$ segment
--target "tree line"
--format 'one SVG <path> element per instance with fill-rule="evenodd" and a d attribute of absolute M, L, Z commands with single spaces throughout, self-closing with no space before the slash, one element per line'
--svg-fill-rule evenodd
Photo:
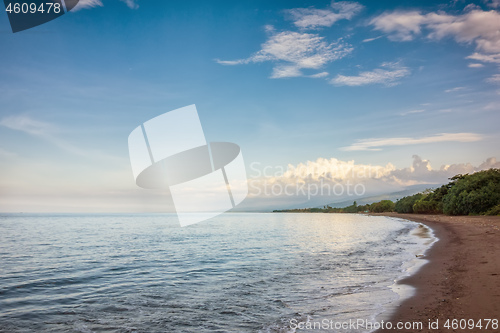
<path fill-rule="evenodd" d="M 500 169 L 491 169 L 469 174 L 459 174 L 451 178 L 449 183 L 433 190 L 429 190 L 410 196 L 403 197 L 395 202 L 388 200 L 384 200 L 370 204 L 362 205 L 357 205 L 356 200 L 352 205 L 341 208 L 335 208 L 328 206 L 321 208 L 312 208 L 281 210 L 276 210 L 273 212 L 304 212 L 343 213 L 363 213 L 371 212 L 375 213 L 388 212 L 428 214 L 465 215 L 500 215 Z"/>

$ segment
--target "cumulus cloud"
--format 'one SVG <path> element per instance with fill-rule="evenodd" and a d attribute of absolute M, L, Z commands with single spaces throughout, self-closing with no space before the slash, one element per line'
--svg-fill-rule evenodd
<path fill-rule="evenodd" d="M 361 164 L 355 164 L 354 160 L 348 161 L 342 161 L 335 158 L 326 159 L 324 158 L 319 158 L 315 161 L 308 161 L 305 163 L 300 163 L 296 166 L 289 164 L 282 176 L 273 178 L 276 180 L 280 179 L 288 182 L 298 180 L 301 182 L 305 182 L 309 180 L 318 181 L 322 179 L 327 179 L 340 181 L 342 180 L 355 179 L 367 177 L 374 178 L 379 178 L 390 175 L 391 172 L 395 170 L 395 168 L 390 162 L 385 166 L 376 166 Z"/>
<path fill-rule="evenodd" d="M 326 9 L 304 8 L 298 8 L 287 10 L 286 13 L 288 18 L 293 21 L 294 25 L 303 29 L 316 29 L 320 27 L 330 27 L 336 22 L 343 19 L 349 20 L 363 9 L 362 5 L 356 2 L 340 1 L 342 2 L 332 2 L 330 8 Z"/>
<path fill-rule="evenodd" d="M 377 151 L 382 150 L 382 147 L 391 146 L 403 146 L 419 144 L 425 144 L 443 142 L 474 142 L 482 140 L 482 136 L 474 133 L 443 133 L 420 138 L 401 137 L 391 138 L 379 138 L 359 140 L 353 144 L 349 146 L 340 149 L 344 151 Z"/>
<path fill-rule="evenodd" d="M 383 84 L 387 86 L 393 86 L 398 84 L 398 80 L 410 74 L 410 70 L 406 67 L 402 66 L 396 62 L 391 63 L 385 63 L 381 65 L 381 68 L 378 68 L 372 71 L 365 71 L 356 76 L 352 76 L 338 75 L 329 82 L 339 86 L 345 85 L 350 86 L 359 86 L 373 84 Z"/>
<path fill-rule="evenodd" d="M 430 161 L 422 159 L 419 155 L 414 155 L 411 166 L 403 168 L 397 168 L 392 164 L 381 165 L 359 164 L 354 161 L 344 161 L 334 158 L 320 158 L 295 165 L 290 164 L 279 173 L 268 175 L 264 174 L 249 179 L 250 189 L 249 199 L 260 207 L 267 206 L 275 207 L 279 205 L 286 207 L 313 207 L 343 200 L 382 194 L 386 194 L 403 190 L 411 186 L 418 186 L 422 189 L 447 183 L 449 178 L 458 174 L 471 173 L 492 168 L 500 168 L 500 163 L 493 157 L 489 158 L 478 166 L 474 166 L 470 163 L 462 163 L 447 165 L 443 165 L 437 169 L 432 168 Z"/>
<path fill-rule="evenodd" d="M 236 65 L 265 62 L 269 61 L 275 63 L 271 78 L 282 78 L 304 76 L 302 69 L 312 69 L 316 70 L 333 61 L 340 59 L 351 52 L 352 48 L 340 41 L 332 43 L 327 42 L 324 37 L 315 34 L 287 31 L 276 33 L 273 29 L 268 29 L 270 35 L 267 41 L 263 43 L 260 50 L 248 58 L 236 60 L 216 60 L 219 64 L 226 65 Z M 311 77 L 324 77 L 323 73 L 316 73 L 319 75 Z"/>
<path fill-rule="evenodd" d="M 249 200 L 245 200 L 247 205 L 261 208 L 266 206 L 275 207 L 281 205 L 296 207 L 304 204 L 308 206 L 328 203 L 354 195 L 360 196 L 372 193 L 373 189 L 391 191 L 394 185 L 384 183 L 383 179 L 390 176 L 391 172 L 397 169 L 390 162 L 385 166 L 376 166 L 361 164 L 357 164 L 353 161 L 344 161 L 333 158 L 319 158 L 315 161 L 309 161 L 295 165 L 290 164 L 284 169 L 276 168 L 277 173 L 265 172 L 249 179 Z M 266 167 L 264 170 L 273 168 Z"/>
<path fill-rule="evenodd" d="M 408 168 L 398 169 L 393 171 L 387 180 L 392 180 L 403 185 L 412 185 L 422 183 L 436 184 L 445 183 L 449 178 L 459 174 L 464 174 L 471 173 L 492 168 L 500 168 L 500 162 L 493 157 L 489 158 L 478 166 L 474 166 L 470 163 L 463 163 L 447 165 L 443 165 L 438 169 L 433 169 L 429 160 L 423 160 L 419 155 L 414 155 L 412 166 Z"/>

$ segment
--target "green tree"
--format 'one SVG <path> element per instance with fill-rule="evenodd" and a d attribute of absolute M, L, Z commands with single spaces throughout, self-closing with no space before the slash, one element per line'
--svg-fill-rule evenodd
<path fill-rule="evenodd" d="M 447 194 L 443 198 L 443 210 L 445 214 L 454 215 L 484 214 L 500 203 L 500 169 L 491 169 L 468 175 L 460 175 L 461 177 L 455 179 Z"/>
<path fill-rule="evenodd" d="M 400 199 L 395 203 L 395 207 L 394 210 L 399 213 L 413 213 L 413 207 L 417 201 L 423 198 L 425 194 L 421 193 L 416 194 L 411 196 L 407 196 Z"/>
<path fill-rule="evenodd" d="M 390 200 L 382 200 L 382 201 L 374 203 L 370 205 L 370 211 L 373 212 L 377 213 L 386 212 L 390 212 L 394 211 L 395 203 Z"/>

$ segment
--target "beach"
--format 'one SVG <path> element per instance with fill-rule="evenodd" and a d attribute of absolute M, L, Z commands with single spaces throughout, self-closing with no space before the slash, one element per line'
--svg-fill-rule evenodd
<path fill-rule="evenodd" d="M 415 295 L 405 301 L 388 317 L 392 323 L 401 322 L 423 322 L 423 328 L 417 332 L 458 332 L 496 331 L 491 326 L 487 329 L 483 328 L 449 329 L 443 326 L 448 319 L 467 320 L 473 319 L 476 324 L 481 319 L 484 326 L 486 319 L 500 319 L 500 216 L 457 216 L 384 213 L 374 215 L 381 215 L 400 218 L 422 223 L 433 229 L 435 236 L 439 239 L 425 255 L 428 262 L 413 275 L 398 282 L 415 288 Z M 428 322 L 439 322 L 439 328 L 428 328 Z M 389 332 L 394 330 L 381 330 L 376 332 Z"/>

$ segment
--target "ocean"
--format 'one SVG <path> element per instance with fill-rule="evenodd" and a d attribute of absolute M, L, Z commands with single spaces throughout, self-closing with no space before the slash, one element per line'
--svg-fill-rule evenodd
<path fill-rule="evenodd" d="M 402 294 L 395 292 L 394 282 L 411 271 L 430 244 L 432 233 L 422 238 L 418 223 L 386 217 L 351 214 L 226 213 L 210 220 L 184 228 L 179 227 L 176 216 L 171 214 L 98 215 L 82 214 L 1 214 L 0 219 L 0 332 L 289 332 L 369 332 L 368 328 L 336 329 L 334 324 L 355 320 L 375 321 L 401 300 Z M 312 329 L 305 324 L 329 321 L 331 326 Z"/>

